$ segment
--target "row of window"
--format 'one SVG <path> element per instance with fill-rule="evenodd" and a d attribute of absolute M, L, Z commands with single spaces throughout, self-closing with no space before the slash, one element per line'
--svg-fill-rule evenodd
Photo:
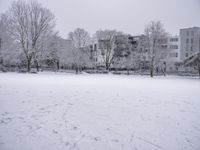
<path fill-rule="evenodd" d="M 172 49 L 178 49 L 178 45 L 169 45 L 169 48 Z M 168 45 L 161 45 L 161 48 L 166 49 L 168 48 Z"/>
<path fill-rule="evenodd" d="M 185 57 L 189 57 L 189 53 L 186 52 L 185 55 Z M 190 57 L 192 54 L 193 53 L 190 53 Z"/>
<path fill-rule="evenodd" d="M 193 46 L 186 45 L 186 51 L 190 51 L 188 50 L 193 51 Z"/>
<path fill-rule="evenodd" d="M 178 49 L 178 45 L 170 45 L 170 49 Z"/>
<path fill-rule="evenodd" d="M 190 36 L 194 36 L 194 31 L 189 32 L 191 31 L 187 31 L 187 36 L 192 35 Z"/>
<path fill-rule="evenodd" d="M 194 43 L 194 39 L 192 38 L 191 37 L 190 41 L 189 38 L 186 39 L 186 43 L 189 43 L 189 41 L 192 43 Z"/>
<path fill-rule="evenodd" d="M 177 42 L 178 40 L 178 38 L 170 38 L 170 42 Z"/>
<path fill-rule="evenodd" d="M 169 57 L 178 57 L 178 53 L 169 53 Z M 166 58 L 167 57 L 167 53 L 161 53 L 161 58 Z"/>
<path fill-rule="evenodd" d="M 159 43 L 163 43 L 163 44 L 168 42 L 168 39 L 166 38 L 162 39 L 159 39 L 158 41 Z M 178 38 L 170 38 L 169 41 L 172 42 L 178 42 Z"/>

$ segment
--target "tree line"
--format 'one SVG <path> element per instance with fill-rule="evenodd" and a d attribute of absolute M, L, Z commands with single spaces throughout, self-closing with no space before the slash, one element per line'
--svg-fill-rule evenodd
<path fill-rule="evenodd" d="M 19 0 L 13 2 L 9 10 L 1 14 L 0 19 L 0 63 L 5 66 L 16 66 L 19 68 L 26 68 L 27 72 L 30 72 L 32 67 L 36 67 L 38 71 L 43 66 L 49 67 L 50 65 L 53 69 L 57 70 L 61 68 L 72 68 L 76 70 L 76 72 L 84 68 L 93 68 L 97 67 L 95 56 L 100 56 L 103 66 L 101 66 L 108 70 L 112 68 L 124 68 L 128 71 L 131 69 L 141 68 L 142 63 L 146 65 L 149 71 L 150 76 L 153 77 L 156 66 L 159 64 L 161 57 L 160 45 L 164 44 L 162 39 L 168 38 L 168 34 L 165 30 L 163 24 L 159 21 L 153 21 L 145 26 L 143 37 L 141 35 L 139 42 L 141 43 L 136 43 L 131 36 L 115 30 L 98 30 L 92 37 L 85 29 L 77 28 L 68 34 L 68 39 L 64 39 L 60 37 L 58 32 L 55 29 L 56 22 L 54 14 L 48 9 L 44 7 L 39 3 L 35 1 L 23 1 Z M 144 61 L 140 58 L 144 57 L 144 54 L 148 54 L 148 58 Z M 138 44 L 142 45 L 142 50 L 138 48 Z M 93 47 L 97 42 L 96 49 Z M 162 67 L 164 71 L 166 68 Z M 100 50 L 100 53 L 96 50 Z"/>

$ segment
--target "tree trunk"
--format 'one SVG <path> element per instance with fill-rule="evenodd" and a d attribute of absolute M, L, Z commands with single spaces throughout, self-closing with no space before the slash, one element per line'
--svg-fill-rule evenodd
<path fill-rule="evenodd" d="M 129 69 L 127 69 L 127 75 L 129 75 Z"/>
<path fill-rule="evenodd" d="M 78 73 L 78 67 L 77 66 L 75 67 L 76 73 L 77 75 Z"/>
<path fill-rule="evenodd" d="M 150 77 L 153 77 L 153 67 L 149 68 L 151 69 L 150 72 Z"/>
<path fill-rule="evenodd" d="M 56 63 L 57 67 L 57 71 L 58 70 L 60 69 L 59 62 L 58 60 Z"/>
<path fill-rule="evenodd" d="M 106 70 L 109 70 L 109 64 L 110 63 L 106 62 Z"/>
<path fill-rule="evenodd" d="M 27 59 L 27 72 L 30 72 L 31 70 L 31 59 Z"/>
<path fill-rule="evenodd" d="M 163 73 L 165 77 L 166 75 L 166 68 L 164 68 Z"/>
<path fill-rule="evenodd" d="M 154 59 L 152 57 L 150 67 L 150 77 L 153 77 L 154 75 L 154 67 L 153 62 L 154 64 Z"/>
<path fill-rule="evenodd" d="M 37 73 L 39 70 L 39 65 L 37 61 L 36 62 Z"/>
<path fill-rule="evenodd" d="M 200 67 L 198 67 L 199 77 L 200 79 Z"/>

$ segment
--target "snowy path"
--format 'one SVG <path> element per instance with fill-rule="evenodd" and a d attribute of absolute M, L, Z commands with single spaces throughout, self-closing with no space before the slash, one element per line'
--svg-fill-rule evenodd
<path fill-rule="evenodd" d="M 186 79 L 175 77 L 157 77 L 152 79 L 148 77 L 130 76 L 96 75 L 44 74 L 30 74 L 0 73 L 0 150 L 95 150 L 193 150 L 200 150 L 200 79 Z"/>

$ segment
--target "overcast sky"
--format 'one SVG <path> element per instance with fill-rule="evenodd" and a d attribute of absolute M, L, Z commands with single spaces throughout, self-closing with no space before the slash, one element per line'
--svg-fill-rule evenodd
<path fill-rule="evenodd" d="M 62 37 L 66 38 L 69 32 L 73 30 L 77 27 L 83 28 L 92 34 L 99 29 L 114 29 L 135 35 L 143 33 L 145 24 L 147 24 L 153 20 L 158 20 L 162 21 L 167 32 L 173 35 L 179 34 L 179 29 L 187 27 L 200 26 L 200 0 L 38 0 L 42 5 L 50 9 L 55 15 L 57 21 L 56 28 L 60 33 Z M 0 13 L 8 9 L 13 0 L 0 0 Z"/>

